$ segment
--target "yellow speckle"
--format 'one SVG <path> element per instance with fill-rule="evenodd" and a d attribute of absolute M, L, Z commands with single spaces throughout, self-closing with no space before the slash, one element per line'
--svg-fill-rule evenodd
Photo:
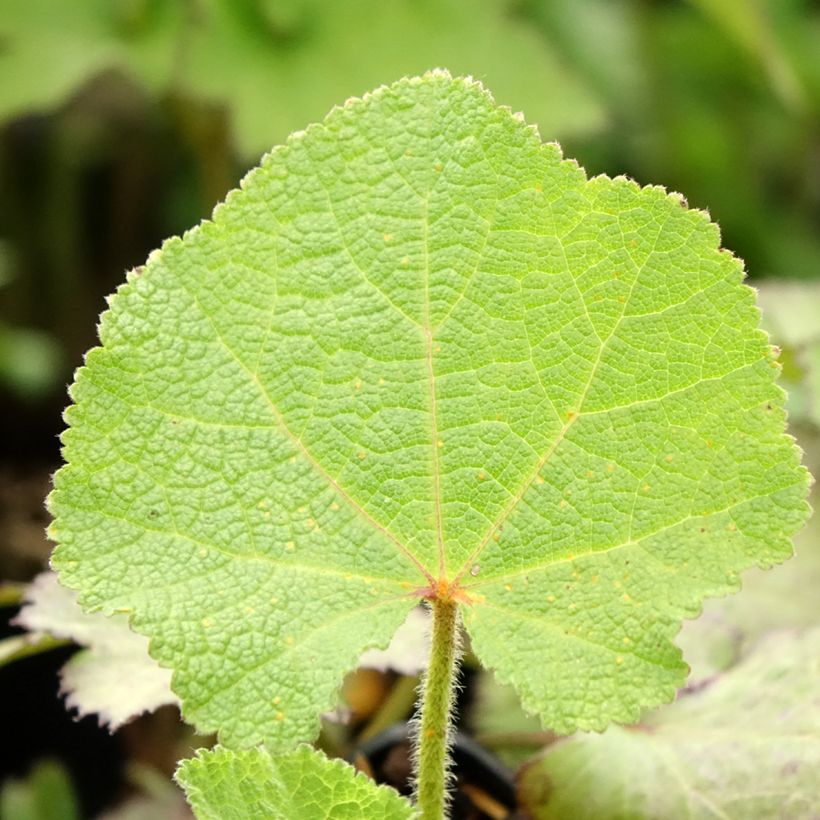
<path fill-rule="evenodd" d="M 504 589 L 508 591 L 512 591 L 512 585 L 510 584 L 505 584 L 504 587 Z"/>
<path fill-rule="evenodd" d="M 307 520 L 307 525 L 312 529 L 318 529 L 318 525 L 315 519 L 311 517 L 310 516 Z"/>
<path fill-rule="evenodd" d="M 408 148 L 404 151 L 404 155 L 408 157 L 413 156 L 413 153 L 412 149 Z"/>
<path fill-rule="evenodd" d="M 303 513 L 306 512 L 307 507 L 303 505 L 303 506 L 298 507 L 298 511 L 299 513 Z"/>
<path fill-rule="evenodd" d="M 573 602 L 568 605 L 568 610 L 575 610 L 577 607 L 577 605 Z"/>
<path fill-rule="evenodd" d="M 437 446 L 438 448 L 442 448 L 444 445 L 443 446 L 443 441 L 439 439 L 437 442 Z"/>
<path fill-rule="evenodd" d="M 276 720 L 279 721 L 283 721 L 285 716 L 283 712 L 279 711 L 276 715 Z"/>
<path fill-rule="evenodd" d="M 733 532 L 737 530 L 737 526 L 735 522 L 730 522 L 728 526 L 728 530 Z"/>
<path fill-rule="evenodd" d="M 586 477 L 591 478 L 593 475 L 593 471 L 589 470 L 586 473 Z"/>
<path fill-rule="evenodd" d="M 285 643 L 288 645 L 293 645 L 294 642 L 294 638 L 292 636 L 288 635 L 285 639 Z"/>
<path fill-rule="evenodd" d="M 611 463 L 607 465 L 607 471 L 611 473 L 614 472 L 615 469 L 615 465 Z"/>
<path fill-rule="evenodd" d="M 291 552 L 294 551 L 296 546 L 294 541 L 290 540 L 291 541 L 287 541 L 285 546 L 287 551 Z"/>
<path fill-rule="evenodd" d="M 441 352 L 441 345 L 436 345 L 435 348 L 435 352 L 437 353 Z"/>
<path fill-rule="evenodd" d="M 357 453 L 359 459 L 363 461 L 366 457 L 366 453 L 363 451 L 359 451 L 358 455 Z"/>
<path fill-rule="evenodd" d="M 281 702 L 281 697 L 277 696 L 275 698 L 274 696 L 273 703 L 275 705 L 279 705 Z"/>
<path fill-rule="evenodd" d="M 620 303 L 625 303 L 625 297 L 622 295 L 620 295 L 616 297 L 616 300 Z"/>
<path fill-rule="evenodd" d="M 331 503 L 330 508 L 331 510 L 335 511 L 339 510 L 339 504 L 335 501 Z"/>
<path fill-rule="evenodd" d="M 118 607 L 114 609 L 114 613 L 121 614 L 129 614 L 133 611 L 130 607 L 126 607 L 124 606 L 122 607 Z"/>
<path fill-rule="evenodd" d="M 255 613 L 255 608 L 250 606 L 249 606 L 245 608 L 245 612 L 250 615 Z"/>
<path fill-rule="evenodd" d="M 484 471 L 480 471 L 477 476 L 478 481 L 484 481 L 486 477 L 486 475 Z"/>
<path fill-rule="evenodd" d="M 409 261 L 410 263 L 409 257 L 405 256 L 400 260 L 400 264 L 404 267 L 410 266 L 409 265 Z"/>
<path fill-rule="evenodd" d="M 384 233 L 383 235 L 383 239 L 385 243 L 388 243 L 392 241 L 392 235 L 388 233 Z"/>
<path fill-rule="evenodd" d="M 619 589 L 621 586 L 621 581 L 617 580 L 613 582 L 613 587 L 617 589 Z"/>
<path fill-rule="evenodd" d="M 615 662 L 619 665 L 623 663 L 623 659 L 620 655 L 616 657 Z"/>
<path fill-rule="evenodd" d="M 575 411 L 569 411 L 566 413 L 566 417 L 567 421 L 573 421 L 575 418 L 577 414 Z"/>
<path fill-rule="evenodd" d="M 271 604 L 277 604 L 279 601 L 278 597 L 274 596 L 270 596 L 272 597 L 269 599 Z"/>
<path fill-rule="evenodd" d="M 443 166 L 441 162 L 436 162 L 434 166 L 434 168 L 436 172 L 440 172 L 443 170 Z"/>
<path fill-rule="evenodd" d="M 551 594 L 547 596 L 547 601 L 551 603 L 555 602 L 556 598 L 556 596 L 552 594 Z"/>
<path fill-rule="evenodd" d="M 259 509 L 263 509 L 263 510 L 268 506 L 267 501 L 263 499 L 258 504 Z"/>
<path fill-rule="evenodd" d="M 628 593 L 624 593 L 622 596 L 622 600 L 625 602 L 629 602 L 632 600 L 630 595 Z"/>
<path fill-rule="evenodd" d="M 651 488 L 649 484 L 644 484 L 642 488 L 644 492 L 649 492 Z"/>
<path fill-rule="evenodd" d="M 534 187 L 537 192 L 541 192 L 543 191 L 543 187 L 541 183 L 536 183 Z"/>
<path fill-rule="evenodd" d="M 564 508 L 567 506 L 567 502 L 565 499 L 561 499 L 559 503 L 559 507 L 563 509 Z"/>
<path fill-rule="evenodd" d="M 706 439 L 705 442 L 707 446 L 707 447 L 711 448 L 713 447 L 713 443 L 711 439 Z"/>
<path fill-rule="evenodd" d="M 380 385 L 384 385 L 385 383 L 385 379 L 383 378 L 379 378 L 378 380 L 378 384 Z"/>
<path fill-rule="evenodd" d="M 672 462 L 673 460 L 673 455 L 671 454 L 669 454 L 665 456 L 665 460 L 668 462 Z"/>
<path fill-rule="evenodd" d="M 597 574 L 590 577 L 592 578 L 590 579 L 591 583 L 598 583 L 599 579 L 599 577 Z"/>
<path fill-rule="evenodd" d="M 201 622 L 202 626 L 206 628 L 210 627 L 213 623 L 211 619 L 206 617 L 201 620 Z"/>
<path fill-rule="evenodd" d="M 413 587 L 413 584 L 409 582 L 405 581 L 401 582 L 400 581 L 400 586 L 405 589 L 409 589 Z"/>
<path fill-rule="evenodd" d="M 208 549 L 204 547 L 200 547 L 198 551 L 199 556 L 205 558 L 203 557 L 207 557 L 208 553 Z"/>
<path fill-rule="evenodd" d="M 622 640 L 622 643 L 625 645 L 629 645 L 632 643 L 631 642 L 630 638 L 626 637 L 625 636 Z"/>
<path fill-rule="evenodd" d="M 619 279 L 622 275 L 622 272 L 619 270 L 617 270 L 613 272 L 613 276 L 615 279 Z"/>
<path fill-rule="evenodd" d="M 540 475 L 536 475 L 535 482 L 540 485 L 544 483 L 544 477 L 539 474 Z"/>
<path fill-rule="evenodd" d="M 356 390 L 360 390 L 362 386 L 362 384 L 361 380 L 357 380 L 354 384 L 354 389 Z"/>
<path fill-rule="evenodd" d="M 493 540 L 497 542 L 499 541 L 500 537 L 499 533 L 497 532 L 496 531 L 493 535 Z"/>

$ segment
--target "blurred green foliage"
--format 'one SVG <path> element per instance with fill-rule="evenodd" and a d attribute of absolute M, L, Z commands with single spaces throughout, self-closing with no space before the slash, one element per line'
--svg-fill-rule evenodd
<path fill-rule="evenodd" d="M 9 820 L 78 820 L 80 815 L 76 799 L 70 779 L 64 768 L 56 762 L 45 760 L 38 764 L 23 781 L 7 780 L 0 790 L 0 816 Z"/>
<path fill-rule="evenodd" d="M 6 386 L 36 397 L 49 385 L 59 387 L 93 338 L 89 331 L 107 293 L 167 235 L 181 231 L 205 215 L 261 153 L 307 123 L 321 118 L 333 103 L 382 83 L 438 65 L 483 79 L 501 101 L 525 112 L 546 139 L 556 139 L 591 172 L 628 173 L 642 183 L 657 182 L 686 193 L 692 205 L 709 209 L 722 226 L 725 244 L 746 259 L 752 277 L 815 278 L 820 270 L 820 5 L 808 0 L 344 0 L 83 0 L 5 0 L 0 11 L 0 240 L 12 249 L 11 281 L 0 294 L 0 320 L 5 321 L 0 348 L 0 375 Z M 48 333 L 65 351 L 63 365 L 43 337 L 25 329 Z"/>

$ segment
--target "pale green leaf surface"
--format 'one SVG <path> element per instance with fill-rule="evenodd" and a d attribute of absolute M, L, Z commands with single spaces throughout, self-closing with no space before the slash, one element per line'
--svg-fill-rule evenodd
<path fill-rule="evenodd" d="M 57 548 L 53 564 L 89 609 L 130 610 L 135 628 L 151 637 L 154 657 L 171 667 L 186 716 L 202 731 L 220 729 L 223 743 L 287 745 L 316 731 L 318 714 L 332 704 L 339 681 L 365 647 L 386 645 L 426 585 L 441 580 L 471 600 L 463 614 L 477 657 L 518 689 L 524 706 L 560 733 L 634 719 L 642 707 L 671 699 L 687 671 L 672 641 L 682 618 L 697 615 L 702 597 L 735 590 L 740 569 L 783 561 L 806 514 L 806 477 L 793 442 L 783 434 L 782 392 L 772 382 L 777 369 L 738 261 L 720 249 L 717 227 L 664 191 L 602 176 L 591 180 L 475 83 L 440 72 L 401 82 L 346 105 L 269 155 L 207 223 L 165 244 L 113 299 L 99 329 L 103 346 L 91 352 L 73 387 L 63 468 L 51 499 Z"/>
<path fill-rule="evenodd" d="M 35 633 L 71 640 L 87 648 L 73 655 L 60 671 L 61 691 L 66 697 L 66 704 L 81 716 L 97 714 L 101 723 L 115 730 L 135 716 L 178 701 L 170 688 L 171 675 L 169 670 L 161 667 L 148 654 L 148 639 L 130 630 L 125 614 L 106 617 L 101 613 L 85 613 L 78 605 L 75 592 L 60 585 L 54 573 L 43 573 L 32 582 L 16 623 Z"/>
<path fill-rule="evenodd" d="M 767 637 L 744 662 L 706 688 L 657 711 L 639 731 L 613 727 L 601 735 L 581 734 L 550 747 L 541 759 L 524 770 L 519 784 L 523 801 L 536 819 L 569 818 L 603 820 L 653 818 L 722 818 L 726 820 L 802 819 L 816 818 L 820 800 L 820 628 L 801 633 L 776 632 Z"/>
<path fill-rule="evenodd" d="M 769 631 L 777 629 L 806 629 L 820 622 L 820 605 L 818 597 L 820 586 L 820 518 L 815 514 L 794 539 L 795 556 L 784 565 L 769 571 L 751 569 L 742 576 L 742 594 L 709 600 L 705 603 L 702 615 L 696 620 L 686 622 L 676 640 L 692 670 L 686 685 L 695 685 L 733 665 Z M 804 449 L 804 460 L 812 473 L 816 475 L 820 461 L 820 441 L 815 431 L 804 430 L 797 443 Z M 820 498 L 815 484 L 810 500 L 812 507 L 817 509 Z"/>
<path fill-rule="evenodd" d="M 194 759 L 183 761 L 176 776 L 199 820 L 321 820 L 325 818 L 336 820 L 398 820 L 417 816 L 410 803 L 390 787 L 380 786 L 341 760 L 330 760 L 320 753 L 305 746 L 291 753 L 273 757 L 260 748 L 237 752 L 222 748 L 202 752 Z"/>

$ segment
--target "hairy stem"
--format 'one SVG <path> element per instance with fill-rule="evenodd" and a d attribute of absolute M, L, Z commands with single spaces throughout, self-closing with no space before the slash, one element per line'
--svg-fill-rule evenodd
<path fill-rule="evenodd" d="M 432 600 L 433 620 L 433 630 L 430 663 L 424 680 L 416 763 L 417 768 L 416 799 L 423 820 L 443 820 L 447 803 L 448 757 L 448 745 L 453 704 L 453 697 L 458 655 L 458 614 L 456 602 L 437 599 Z"/>

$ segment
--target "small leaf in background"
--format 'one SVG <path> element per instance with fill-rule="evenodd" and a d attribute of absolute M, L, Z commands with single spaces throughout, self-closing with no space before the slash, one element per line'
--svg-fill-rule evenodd
<path fill-rule="evenodd" d="M 0 32 L 4 47 L 0 54 L 0 70 L 14 81 L 4 84 L 0 98 L 0 118 L 56 107 L 101 72 L 117 70 L 153 91 L 186 95 L 227 109 L 240 155 L 253 159 L 293 131 L 322 116 L 332 105 L 390 78 L 420 72 L 434 65 L 447 65 L 457 72 L 481 76 L 516 107 L 525 110 L 551 134 L 587 133 L 605 122 L 602 106 L 583 81 L 515 10 L 510 0 L 487 0 L 477 5 L 463 0 L 445 0 L 421 4 L 407 0 L 385 4 L 376 0 L 348 0 L 342 3 L 293 2 L 202 0 L 193 11 L 181 3 L 84 3 L 78 9 L 57 0 L 6 0 Z"/>
<path fill-rule="evenodd" d="M 762 312 L 762 322 L 772 335 L 774 341 L 784 348 L 784 353 L 793 357 L 795 367 L 789 367 L 789 360 L 784 361 L 784 383 L 788 385 L 790 394 L 789 409 L 793 420 L 808 421 L 820 427 L 820 283 L 812 283 L 781 281 L 767 281 L 758 285 L 758 297 Z"/>
<path fill-rule="evenodd" d="M 317 734 L 320 714 L 335 706 L 342 679 L 366 648 L 385 646 L 419 599 L 437 594 L 458 600 L 476 657 L 519 691 L 524 706 L 558 734 L 636 719 L 644 708 L 671 700 L 688 672 L 673 641 L 683 619 L 698 614 L 704 597 L 737 591 L 741 570 L 780 563 L 792 554 L 791 538 L 806 518 L 807 474 L 784 427 L 783 393 L 773 381 L 778 369 L 739 261 L 721 249 L 718 228 L 663 189 L 585 173 L 474 82 L 439 71 L 398 82 L 345 105 L 270 153 L 203 225 L 165 244 L 113 297 L 100 325 L 101 347 L 91 350 L 73 385 L 64 441 L 67 464 L 57 475 L 52 500 L 55 568 L 88 610 L 130 611 L 134 629 L 151 637 L 154 656 L 171 668 L 186 718 L 227 745 L 288 748 Z"/>
<path fill-rule="evenodd" d="M 60 585 L 54 573 L 44 573 L 36 578 L 30 587 L 16 623 L 33 632 L 71 640 L 88 648 L 77 653 L 61 669 L 61 690 L 66 696 L 66 703 L 81 715 L 98 714 L 101 722 L 113 731 L 136 715 L 156 709 L 165 704 L 175 704 L 178 700 L 170 690 L 171 671 L 162 668 L 148 655 L 148 640 L 130 630 L 126 615 L 105 616 L 100 613 L 85 614 L 77 604 L 76 593 Z"/>
<path fill-rule="evenodd" d="M 416 607 L 408 615 L 404 623 L 398 628 L 386 650 L 371 649 L 365 652 L 359 660 L 359 666 L 383 671 L 391 670 L 407 676 L 416 675 L 427 667 L 430 649 L 430 628 L 431 620 L 429 611 L 422 607 Z"/>
<path fill-rule="evenodd" d="M 184 788 L 198 820 L 246 820 L 250 818 L 280 818 L 290 820 L 358 820 L 398 820 L 417 816 L 411 804 L 391 788 L 380 786 L 341 760 L 330 760 L 321 753 L 302 746 L 293 753 L 271 756 L 261 747 L 237 753 L 224 748 L 201 752 L 196 758 L 182 762 L 176 778 Z"/>
<path fill-rule="evenodd" d="M 766 637 L 742 663 L 701 690 L 681 696 L 677 702 L 653 713 L 639 729 L 610 728 L 602 735 L 580 734 L 555 744 L 538 760 L 522 771 L 519 787 L 522 802 L 535 819 L 619 820 L 623 818 L 706 818 L 811 820 L 817 816 L 820 797 L 820 627 L 801 632 L 776 632 Z"/>
<path fill-rule="evenodd" d="M 60 764 L 50 761 L 43 761 L 36 765 L 26 778 L 19 780 L 10 779 L 5 781 L 0 789 L 0 816 L 5 820 L 79 820 L 80 814 L 78 803 L 69 775 Z"/>

